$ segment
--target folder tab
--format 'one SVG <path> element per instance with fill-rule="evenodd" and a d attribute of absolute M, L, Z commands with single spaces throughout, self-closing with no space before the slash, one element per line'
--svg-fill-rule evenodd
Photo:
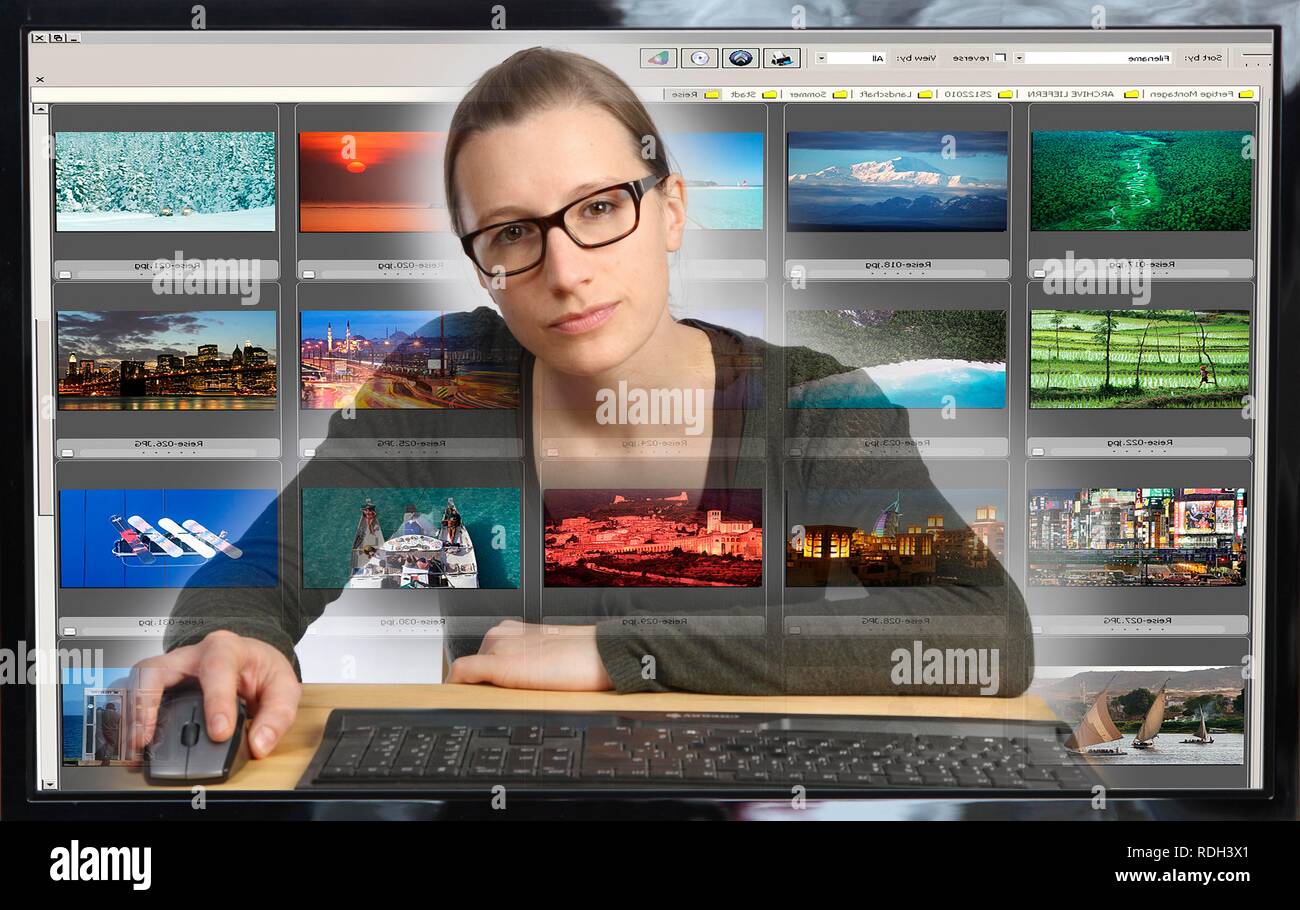
<path fill-rule="evenodd" d="M 1011 90 L 1000 90 L 998 93 L 998 99 L 1010 99 L 1014 98 L 1014 92 Z"/>
<path fill-rule="evenodd" d="M 762 92 L 762 97 L 765 99 L 776 99 L 778 95 L 777 91 L 773 90 L 766 90 Z"/>
<path fill-rule="evenodd" d="M 847 90 L 833 90 L 833 99 L 845 99 L 849 96 Z"/>
<path fill-rule="evenodd" d="M 1136 99 L 1140 97 L 1140 93 L 1139 90 L 1126 90 L 1124 93 L 1124 98 L 1129 99 Z"/>
<path fill-rule="evenodd" d="M 719 99 L 719 90 L 705 90 L 704 95 L 705 99 Z"/>
<path fill-rule="evenodd" d="M 929 99 L 933 98 L 933 90 L 921 90 L 917 92 L 917 97 L 921 99 Z"/>
<path fill-rule="evenodd" d="M 1253 90 L 1242 90 L 1238 92 L 1238 97 L 1244 99 L 1249 99 L 1254 98 L 1254 94 Z"/>

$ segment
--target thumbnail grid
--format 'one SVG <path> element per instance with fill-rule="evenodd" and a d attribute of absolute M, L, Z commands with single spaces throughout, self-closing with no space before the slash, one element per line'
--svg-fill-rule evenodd
<path fill-rule="evenodd" d="M 1035 588 L 1241 589 L 1248 578 L 1247 488 L 1227 479 L 1222 487 L 1102 485 L 1081 471 L 1079 486 L 994 486 L 977 470 L 968 486 L 845 488 L 853 508 L 817 510 L 809 490 L 638 484 L 618 488 L 541 490 L 536 514 L 523 487 L 453 484 L 302 487 L 293 528 L 277 522 L 277 490 L 146 486 L 59 489 L 59 592 L 199 586 L 325 590 L 523 589 L 531 551 L 539 555 L 539 584 L 560 598 L 580 589 L 641 588 L 665 611 L 713 604 L 682 598 L 684 588 L 777 588 L 784 589 L 999 587 L 1011 567 Z M 815 248 L 869 250 L 892 239 L 929 253 L 986 241 L 990 250 L 1015 230 L 1054 235 L 1247 234 L 1253 230 L 1254 167 L 1240 151 L 1252 132 L 1234 129 L 1011 129 L 1008 105 L 949 126 L 916 108 L 918 128 L 766 130 L 741 117 L 724 129 L 665 129 L 665 144 L 688 189 L 688 243 L 709 251 L 765 248 L 769 224 Z M 939 412 L 951 407 L 996 414 L 1009 435 L 1011 409 L 1082 412 L 1089 433 L 1103 434 L 1116 411 L 1147 412 L 1155 434 L 1165 411 L 1238 409 L 1252 387 L 1252 311 L 1167 305 L 1144 309 L 901 304 L 862 280 L 850 305 L 808 309 L 719 300 L 687 314 L 766 338 L 768 327 L 833 364 L 812 379 L 787 371 L 773 399 L 790 412 Z M 302 304 L 309 291 L 268 309 L 61 307 L 54 327 L 59 411 L 274 411 L 287 387 L 283 436 L 308 412 L 513 411 L 523 408 L 520 347 L 500 343 L 502 318 L 493 307 L 449 302 L 434 289 L 418 307 L 377 283 L 358 283 L 355 302 Z M 451 225 L 441 174 L 445 129 L 385 129 L 366 119 L 366 129 L 63 130 L 54 137 L 54 231 L 63 235 L 265 234 L 296 225 L 300 253 L 323 235 L 365 235 L 370 253 L 399 235 L 450 235 Z M 1121 735 L 1077 746 L 1100 751 L 1123 739 L 1148 744 L 1109 758 L 1117 764 L 1242 764 L 1245 688 L 1234 666 L 1093 665 L 1042 667 L 1034 689 L 1072 725 Z M 68 678 L 63 683 L 64 762 L 94 766 L 130 762 L 113 731 L 125 706 L 120 685 Z M 781 496 L 787 524 L 774 548 L 763 506 Z M 298 547 L 302 572 L 282 578 L 280 547 Z M 1023 224 L 1010 196 L 1028 191 Z M 760 394 L 741 403 L 757 411 L 770 399 Z M 438 435 L 467 426 L 442 423 Z M 392 259 L 410 255 L 394 242 Z"/>

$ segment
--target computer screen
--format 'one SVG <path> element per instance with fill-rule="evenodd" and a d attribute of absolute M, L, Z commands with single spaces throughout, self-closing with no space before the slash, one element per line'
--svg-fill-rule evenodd
<path fill-rule="evenodd" d="M 1070 728 L 1065 746 L 1116 792 L 1259 791 L 1267 785 L 1266 719 L 1268 502 L 1277 176 L 1275 33 L 1271 28 L 885 31 L 813 29 L 523 31 L 26 31 L 27 219 L 34 458 L 25 537 L 33 564 L 32 640 L 49 673 L 34 695 L 32 788 L 38 796 L 93 798 L 143 790 L 132 669 L 224 630 L 271 645 L 308 685 L 468 683 L 485 640 L 539 648 L 530 628 L 600 656 L 588 676 L 519 687 L 755 695 L 903 695 L 924 714 L 925 695 L 1017 698 Z"/>

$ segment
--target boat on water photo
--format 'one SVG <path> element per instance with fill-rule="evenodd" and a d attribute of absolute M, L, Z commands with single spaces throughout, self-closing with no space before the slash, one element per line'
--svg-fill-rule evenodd
<path fill-rule="evenodd" d="M 452 499 L 448 498 L 441 520 L 436 525 L 412 503 L 404 506 L 402 523 L 394 535 L 387 538 L 380 526 L 377 509 L 369 498 L 362 507 L 353 544 L 349 579 L 345 587 L 359 589 L 422 588 L 478 588 L 477 566 L 473 542 Z"/>
<path fill-rule="evenodd" d="M 1203 708 L 1198 710 L 1199 720 L 1199 730 L 1191 735 L 1194 737 L 1180 741 L 1184 744 L 1190 744 L 1203 745 L 1213 743 L 1214 739 L 1208 732 L 1206 727 Z"/>
<path fill-rule="evenodd" d="M 1128 754 L 1117 746 L 1104 745 L 1122 740 L 1123 735 L 1116 727 L 1110 717 L 1108 702 L 1109 683 L 1098 695 L 1064 744 L 1065 749 L 1072 754 L 1094 756 L 1112 756 Z"/>
<path fill-rule="evenodd" d="M 1150 750 L 1154 748 L 1154 741 L 1163 725 L 1166 699 L 1167 680 L 1161 686 L 1147 712 L 1139 729 L 1135 735 L 1131 746 L 1136 749 Z"/>

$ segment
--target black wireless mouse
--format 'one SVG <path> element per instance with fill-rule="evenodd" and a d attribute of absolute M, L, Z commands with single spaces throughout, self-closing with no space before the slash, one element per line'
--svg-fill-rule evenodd
<path fill-rule="evenodd" d="M 187 682 L 167 690 L 162 696 L 153 741 L 145 748 L 145 776 L 151 783 L 170 784 L 185 782 L 217 783 L 225 780 L 243 765 L 249 754 L 245 726 L 247 718 L 246 708 L 242 700 L 237 700 L 237 715 L 234 732 L 228 740 L 218 743 L 208 736 L 204 711 L 203 694 L 197 682 Z"/>

